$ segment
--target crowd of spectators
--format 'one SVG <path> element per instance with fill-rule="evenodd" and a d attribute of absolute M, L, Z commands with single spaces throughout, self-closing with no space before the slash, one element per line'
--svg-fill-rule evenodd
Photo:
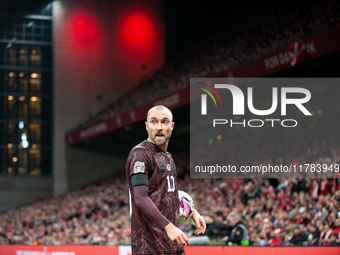
<path fill-rule="evenodd" d="M 239 213 L 247 228 L 247 233 L 252 246 L 265 246 L 340 245 L 340 189 L 339 180 L 323 178 L 319 179 L 292 178 L 282 179 L 190 179 L 185 173 L 179 183 L 179 188 L 188 192 L 194 200 L 195 206 L 204 217 L 207 223 L 206 235 L 222 244 L 222 238 L 230 233 L 230 227 L 226 219 L 228 214 L 233 211 Z M 118 177 L 110 177 L 95 185 L 90 185 L 82 189 L 74 191 L 39 202 L 32 205 L 9 211 L 0 215 L 0 244 L 57 245 L 95 244 L 100 245 L 108 245 L 129 244 L 131 235 L 127 189 L 126 182 Z M 179 227 L 190 237 L 194 237 L 195 228 L 190 220 Z"/>
<path fill-rule="evenodd" d="M 226 23 L 222 25 L 195 45 L 177 56 L 175 60 L 166 63 L 164 67 L 153 74 L 152 78 L 141 81 L 138 85 L 92 117 L 77 127 L 78 128 L 98 121 L 149 101 L 160 96 L 182 88 L 188 86 L 191 77 L 209 77 L 256 58 L 297 41 L 339 25 L 340 21 L 340 2 L 336 0 L 316 0 L 300 3 L 290 0 L 279 3 L 271 3 L 247 2 L 247 8 L 236 9 L 234 14 Z"/>
<path fill-rule="evenodd" d="M 302 176 L 290 178 L 272 179 L 250 178 L 230 178 L 216 179 L 210 178 L 190 179 L 188 174 L 189 168 L 189 150 L 174 153 L 179 179 L 179 189 L 187 192 L 193 198 L 195 207 L 203 216 L 207 224 L 206 234 L 216 244 L 224 245 L 222 238 L 230 233 L 231 228 L 227 221 L 228 213 L 237 212 L 240 216 L 247 229 L 250 245 L 257 246 L 267 246 L 340 245 L 340 185 L 339 178 L 306 178 Z M 75 245 L 80 244 L 107 245 L 130 244 L 131 232 L 129 214 L 127 182 L 123 170 L 114 176 L 105 178 L 95 183 L 78 190 L 68 192 L 31 205 L 8 211 L 0 215 L 0 244 L 57 245 Z M 195 227 L 190 220 L 179 226 L 189 237 L 195 238 Z M 340 147 L 332 148 L 335 156 L 330 158 L 332 164 L 340 164 Z M 322 156 L 319 150 L 317 156 Z"/>
<path fill-rule="evenodd" d="M 231 227 L 226 220 L 229 212 L 237 212 L 242 218 L 241 222 L 245 224 L 251 246 L 314 246 L 331 245 L 340 246 L 340 203 L 340 188 L 338 179 L 330 179 L 324 178 L 320 179 L 288 178 L 279 180 L 274 179 L 196 179 L 186 180 L 184 188 L 194 197 L 196 207 L 205 217 L 207 224 L 207 234 L 210 238 L 219 240 L 222 245 L 222 238 L 230 233 Z M 195 228 L 190 222 L 181 227 L 189 236 L 193 235 Z M 198 187 L 205 187 L 204 190 Z"/>
<path fill-rule="evenodd" d="M 59 196 L 55 196 L 45 201 L 40 201 L 32 205 L 9 211 L 0 215 L 0 244 L 59 245 L 100 244 L 112 245 L 117 244 L 126 244 L 130 242 L 130 236 L 131 232 L 130 225 L 127 188 L 126 181 L 122 181 L 122 178 L 106 178 L 95 184 L 90 185 L 78 190 L 72 191 Z"/>

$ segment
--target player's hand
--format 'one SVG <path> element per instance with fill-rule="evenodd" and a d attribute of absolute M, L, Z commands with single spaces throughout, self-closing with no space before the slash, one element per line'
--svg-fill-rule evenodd
<path fill-rule="evenodd" d="M 201 216 L 197 211 L 195 208 L 194 211 L 191 217 L 192 217 L 192 219 L 196 225 L 197 229 L 195 233 L 198 234 L 204 234 L 206 230 L 206 224 L 204 220 Z"/>
<path fill-rule="evenodd" d="M 181 245 L 190 245 L 190 244 L 188 239 L 182 231 L 171 223 L 169 223 L 164 229 L 166 232 L 169 238 L 173 243 Z"/>
<path fill-rule="evenodd" d="M 221 239 L 225 242 L 227 242 L 229 238 L 228 236 L 224 237 Z"/>

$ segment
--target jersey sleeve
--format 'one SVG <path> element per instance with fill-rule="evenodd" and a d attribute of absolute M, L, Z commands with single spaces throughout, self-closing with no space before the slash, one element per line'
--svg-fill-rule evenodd
<path fill-rule="evenodd" d="M 151 167 L 149 160 L 145 154 L 145 150 L 139 148 L 130 152 L 130 154 L 128 160 L 128 167 L 127 171 L 130 178 L 134 175 L 140 174 L 144 174 L 149 175 L 149 174 Z"/>
<path fill-rule="evenodd" d="M 148 195 L 148 187 L 142 186 L 136 186 L 133 188 L 136 204 L 143 213 L 147 217 L 153 222 L 155 223 L 158 228 L 163 229 L 171 222 L 168 219 L 163 216 L 154 203 L 150 198 Z"/>

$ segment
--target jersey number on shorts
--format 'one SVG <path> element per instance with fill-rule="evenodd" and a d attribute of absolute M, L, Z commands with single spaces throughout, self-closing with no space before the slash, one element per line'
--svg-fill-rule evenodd
<path fill-rule="evenodd" d="M 168 186 L 168 192 L 174 192 L 175 190 L 175 181 L 173 176 L 169 176 L 168 174 L 167 178 Z"/>

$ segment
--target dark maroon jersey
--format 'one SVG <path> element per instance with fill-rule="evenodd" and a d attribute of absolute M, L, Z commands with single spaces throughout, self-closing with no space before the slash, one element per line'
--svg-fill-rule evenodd
<path fill-rule="evenodd" d="M 147 218 L 136 205 L 134 198 L 133 189 L 131 181 L 131 176 L 137 174 L 145 174 L 148 176 L 149 190 L 148 194 L 151 199 L 162 215 L 176 226 L 178 226 L 179 214 L 178 190 L 176 168 L 172 157 L 170 153 L 164 151 L 149 141 L 145 140 L 133 148 L 130 153 L 126 165 L 126 173 L 129 187 L 130 195 L 131 224 L 132 232 L 131 242 L 133 254 L 149 254 L 176 253 L 183 250 L 183 246 L 173 244 L 171 240 L 169 239 L 165 230 L 160 228 L 154 223 L 152 219 Z"/>

